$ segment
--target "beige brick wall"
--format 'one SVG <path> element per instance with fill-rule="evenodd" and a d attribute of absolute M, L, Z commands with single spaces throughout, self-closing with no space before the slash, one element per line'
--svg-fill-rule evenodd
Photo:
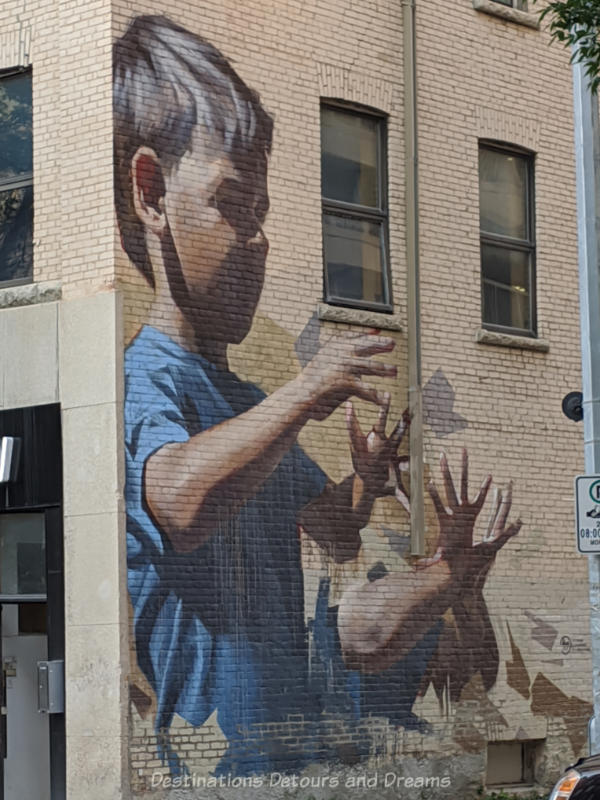
<path fill-rule="evenodd" d="M 441 366 L 456 392 L 455 410 L 469 421 L 468 429 L 441 440 L 427 430 L 426 443 L 427 460 L 433 473 L 438 476 L 437 457 L 442 448 L 457 466 L 463 442 L 469 449 L 473 481 L 479 481 L 489 470 L 500 485 L 514 479 L 514 508 L 524 521 L 522 532 L 499 554 L 487 585 L 487 596 L 501 651 L 501 662 L 512 662 L 510 636 L 521 651 L 532 684 L 539 673 L 551 679 L 564 693 L 590 699 L 590 666 L 586 559 L 574 552 L 573 476 L 583 471 L 581 429 L 561 415 L 561 399 L 569 391 L 580 386 L 577 259 L 571 81 L 567 53 L 557 46 L 548 47 L 548 33 L 519 26 L 472 10 L 470 3 L 425 2 L 419 5 L 420 159 L 424 378 Z M 477 344 L 473 341 L 480 324 L 477 139 L 496 139 L 535 151 L 538 333 L 550 345 L 547 353 Z M 506 684 L 502 675 L 490 696 L 508 721 L 521 721 L 525 731 L 534 718 L 529 711 L 536 705 Z M 540 645 L 539 624 L 553 625 L 557 638 Z M 569 644 L 560 645 L 563 635 L 577 644 L 566 654 Z"/>
<path fill-rule="evenodd" d="M 24 38 L 33 72 L 33 122 L 35 204 L 34 219 L 34 277 L 36 281 L 62 281 L 64 295 L 89 294 L 112 284 L 114 255 L 112 251 L 113 231 L 111 57 L 110 30 L 110 4 L 102 0 L 84 4 L 73 2 L 58 5 L 42 1 L 31 3 L 7 1 L 0 11 L 0 23 L 3 33 L 0 49 L 2 68 L 26 65 L 15 63 L 16 41 Z"/>

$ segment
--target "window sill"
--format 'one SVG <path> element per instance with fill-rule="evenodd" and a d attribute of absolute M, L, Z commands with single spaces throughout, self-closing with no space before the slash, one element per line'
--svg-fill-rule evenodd
<path fill-rule="evenodd" d="M 538 15 L 508 7 L 495 2 L 495 0 L 472 0 L 473 8 L 478 11 L 500 18 L 504 20 L 526 26 L 534 29 L 539 30 L 540 24 Z"/>
<path fill-rule="evenodd" d="M 549 342 L 543 339 L 529 337 L 480 329 L 476 332 L 475 341 L 479 344 L 513 348 L 514 349 L 525 349 L 545 353 L 549 352 Z"/>
<path fill-rule="evenodd" d="M 0 309 L 12 308 L 16 307 L 56 301 L 61 299 L 61 286 L 60 282 L 43 282 L 39 283 L 31 283 L 8 286 L 3 287 L 0 282 Z"/>
<path fill-rule="evenodd" d="M 400 315 L 396 314 L 388 314 L 367 310 L 334 305 L 330 305 L 326 303 L 319 303 L 317 307 L 317 315 L 320 320 L 324 320 L 362 326 L 372 328 L 391 330 L 398 331 L 402 331 Z"/>

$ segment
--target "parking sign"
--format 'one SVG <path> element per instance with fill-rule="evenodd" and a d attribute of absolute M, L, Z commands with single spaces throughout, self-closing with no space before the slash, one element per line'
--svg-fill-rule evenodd
<path fill-rule="evenodd" d="M 584 475 L 575 477 L 576 517 L 576 523 L 577 547 L 579 552 L 585 554 L 600 553 L 600 475 Z"/>

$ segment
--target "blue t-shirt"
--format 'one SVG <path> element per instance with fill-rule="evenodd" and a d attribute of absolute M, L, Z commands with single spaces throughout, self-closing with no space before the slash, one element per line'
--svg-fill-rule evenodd
<path fill-rule="evenodd" d="M 197 727 L 217 708 L 219 724 L 229 741 L 248 739 L 252 726 L 286 720 L 290 714 L 310 715 L 319 711 L 309 691 L 307 634 L 304 617 L 303 584 L 297 523 L 299 511 L 322 492 L 327 478 L 297 445 L 291 448 L 257 494 L 232 517 L 215 518 L 214 534 L 194 551 L 178 554 L 152 518 L 144 498 L 144 468 L 148 458 L 167 443 L 182 442 L 259 404 L 266 396 L 255 386 L 217 368 L 198 354 L 190 353 L 162 333 L 146 325 L 127 349 L 125 357 L 125 416 L 128 583 L 134 611 L 134 627 L 139 664 L 157 694 L 156 728 L 167 728 L 175 712 Z"/>

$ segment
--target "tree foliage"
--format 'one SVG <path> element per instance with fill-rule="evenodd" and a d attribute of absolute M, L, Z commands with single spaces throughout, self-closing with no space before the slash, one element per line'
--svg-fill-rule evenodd
<path fill-rule="evenodd" d="M 550 20 L 549 29 L 553 39 L 573 49 L 571 60 L 575 62 L 581 62 L 584 66 L 585 73 L 589 78 L 592 91 L 596 92 L 600 84 L 600 0 L 552 0 L 540 13 L 540 20 L 547 18 Z"/>

